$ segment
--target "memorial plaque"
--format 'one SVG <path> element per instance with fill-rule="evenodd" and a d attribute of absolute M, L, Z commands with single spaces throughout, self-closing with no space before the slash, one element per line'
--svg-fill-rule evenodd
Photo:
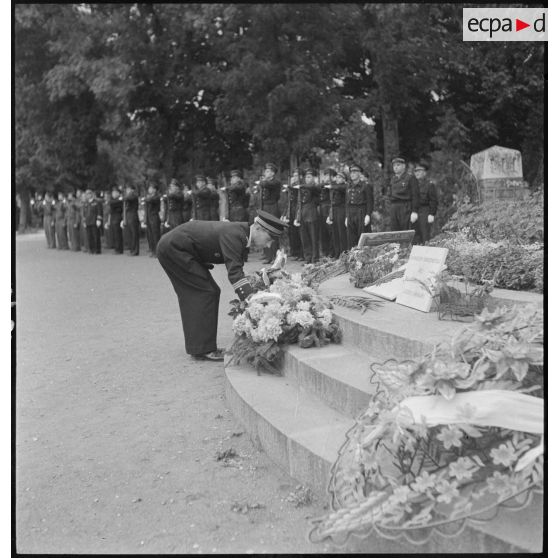
<path fill-rule="evenodd" d="M 475 154 L 471 158 L 471 170 L 478 181 L 483 201 L 495 199 L 500 200 L 523 199 L 527 191 L 527 186 L 523 178 L 521 153 L 517 150 L 497 146 L 493 146 L 485 150 Z"/>
<path fill-rule="evenodd" d="M 420 246 L 413 246 L 405 271 L 401 292 L 397 295 L 396 302 L 403 305 L 425 312 L 430 312 L 432 306 L 433 298 L 429 290 L 420 283 L 428 284 L 429 280 L 444 269 L 448 250 L 447 248 L 443 248 Z"/>
<path fill-rule="evenodd" d="M 390 231 L 370 233 L 362 233 L 359 239 L 357 248 L 362 248 L 368 246 L 378 246 L 389 243 L 397 243 L 403 246 L 407 246 L 410 245 L 413 239 L 415 232 L 414 230 L 406 230 L 404 231 Z"/>
<path fill-rule="evenodd" d="M 363 288 L 363 291 L 390 301 L 395 301 L 397 297 L 403 290 L 404 275 L 407 263 L 380 279 L 368 287 Z"/>

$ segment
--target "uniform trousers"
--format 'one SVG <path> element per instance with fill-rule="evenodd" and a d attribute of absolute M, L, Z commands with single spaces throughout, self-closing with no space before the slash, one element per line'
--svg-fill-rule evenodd
<path fill-rule="evenodd" d="M 169 229 L 166 230 L 170 230 L 178 226 L 184 222 L 183 218 L 184 219 L 182 210 L 178 210 L 174 211 L 173 209 L 173 211 L 169 211 L 167 220 L 169 224 Z"/>
<path fill-rule="evenodd" d="M 266 261 L 272 261 L 275 257 L 276 253 L 279 248 L 279 242 L 274 239 L 268 247 L 264 248 L 263 253 Z M 263 202 L 262 209 L 276 217 L 280 217 L 280 211 L 279 207 L 278 202 Z"/>
<path fill-rule="evenodd" d="M 161 222 L 158 216 L 153 217 L 147 217 L 147 237 L 149 249 L 152 254 L 156 254 L 156 248 L 161 236 Z"/>
<path fill-rule="evenodd" d="M 391 204 L 390 213 L 391 229 L 392 231 L 403 230 L 410 230 L 411 226 L 410 222 L 411 206 L 411 201 L 392 201 Z"/>
<path fill-rule="evenodd" d="M 95 225 L 86 225 L 87 234 L 87 238 L 89 250 L 91 254 L 101 254 L 101 243 L 100 228 Z"/>
<path fill-rule="evenodd" d="M 43 216 L 43 225 L 47 242 L 47 248 L 56 248 L 56 242 L 55 227 L 53 223 L 52 225 L 53 220 L 51 216 Z"/>
<path fill-rule="evenodd" d="M 345 225 L 345 207 L 341 205 L 332 207 L 332 225 L 333 257 L 338 258 L 343 251 L 347 250 L 347 229 Z"/>
<path fill-rule="evenodd" d="M 126 217 L 126 228 L 128 229 L 129 239 L 130 245 L 129 246 L 131 255 L 139 255 L 140 228 L 140 224 L 137 215 L 133 217 Z"/>
<path fill-rule="evenodd" d="M 348 248 L 350 249 L 358 245 L 359 240 L 362 233 L 370 232 L 370 225 L 366 226 L 364 225 L 364 221 L 366 214 L 366 206 L 349 205 L 346 210 L 347 226 L 347 236 Z"/>
<path fill-rule="evenodd" d="M 425 207 L 420 207 L 418 213 L 418 220 L 414 223 L 415 234 L 413 243 L 423 245 L 430 240 L 431 234 L 431 224 L 428 223 L 428 216 L 430 213 L 429 207 L 427 206 Z"/>
<path fill-rule="evenodd" d="M 83 223 L 80 227 L 80 242 L 82 247 L 82 251 L 89 252 L 89 245 L 87 232 L 87 228 L 86 228 Z"/>
<path fill-rule="evenodd" d="M 80 229 L 79 224 L 71 224 L 71 222 L 68 226 L 68 232 L 70 243 L 70 247 L 72 251 L 80 251 Z"/>
<path fill-rule="evenodd" d="M 123 231 L 121 227 L 121 218 L 119 217 L 111 216 L 110 221 L 110 226 L 113 243 L 114 252 L 117 254 L 123 254 Z"/>
<path fill-rule="evenodd" d="M 291 214 L 289 217 L 289 223 L 288 234 L 290 250 L 290 256 L 294 258 L 302 257 L 302 248 L 300 232 L 300 227 L 295 227 L 293 223 L 296 217 L 296 211 L 291 210 Z"/>
<path fill-rule="evenodd" d="M 245 207 L 233 205 L 234 206 L 229 207 L 229 216 L 228 218 L 230 222 L 248 222 L 248 211 Z"/>
<path fill-rule="evenodd" d="M 69 248 L 68 243 L 67 230 L 66 223 L 64 219 L 60 220 L 57 220 L 55 225 L 56 231 L 56 235 L 59 249 L 63 249 L 65 250 Z"/>
<path fill-rule="evenodd" d="M 109 249 L 113 249 L 114 247 L 113 229 L 112 228 L 109 223 L 109 226 L 105 229 L 104 230 L 104 242 L 105 248 Z"/>
<path fill-rule="evenodd" d="M 302 220 L 300 227 L 300 233 L 304 258 L 307 263 L 313 263 L 319 261 L 319 223 L 317 220 L 307 221 Z"/>
<path fill-rule="evenodd" d="M 206 267 L 196 259 L 192 240 L 187 232 L 177 229 L 162 236 L 157 246 L 157 256 L 160 263 L 170 280 L 178 298 L 186 350 L 188 354 L 196 355 L 211 352 L 217 349 L 216 345 L 220 289 Z"/>
<path fill-rule="evenodd" d="M 331 257 L 333 254 L 332 229 L 332 226 L 327 224 L 326 221 L 328 217 L 330 208 L 330 204 L 321 204 L 320 207 L 320 219 L 319 219 L 321 251 L 323 256 Z"/>

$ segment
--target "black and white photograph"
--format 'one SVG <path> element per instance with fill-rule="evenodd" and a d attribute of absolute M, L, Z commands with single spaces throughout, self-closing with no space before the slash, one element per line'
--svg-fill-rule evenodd
<path fill-rule="evenodd" d="M 364 554 L 548 554 L 548 375 L 547 371 L 548 211 L 548 3 L 15 3 L 11 5 L 12 198 L 11 245 L 11 555 Z"/>

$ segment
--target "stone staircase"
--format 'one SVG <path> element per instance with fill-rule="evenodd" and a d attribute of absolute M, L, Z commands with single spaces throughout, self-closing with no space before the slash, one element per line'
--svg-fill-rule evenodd
<path fill-rule="evenodd" d="M 387 301 L 381 308 L 364 313 L 336 306 L 335 312 L 343 333 L 343 344 L 316 349 L 302 349 L 294 345 L 287 348 L 283 364 L 283 376 L 257 375 L 252 367 L 226 367 L 226 395 L 229 406 L 257 445 L 294 478 L 324 495 L 327 489 L 330 468 L 355 418 L 367 405 L 374 388 L 370 383 L 370 364 L 392 358 L 411 358 L 428 352 L 434 344 L 456 333 L 464 325 L 456 322 L 438 320 L 435 313 L 426 314 Z M 435 534 L 425 545 L 416 546 L 403 541 L 387 541 L 373 534 L 363 540 L 352 539 L 352 548 L 357 552 L 437 553 L 490 552 L 538 552 L 542 551 L 543 496 L 535 495 L 528 507 L 518 511 L 500 509 L 496 517 L 489 522 L 470 525 L 458 536 L 449 539 Z M 350 286 L 345 275 L 325 282 L 319 290 L 324 294 L 355 294 L 355 289 Z M 532 302 L 531 298 L 519 302 Z"/>

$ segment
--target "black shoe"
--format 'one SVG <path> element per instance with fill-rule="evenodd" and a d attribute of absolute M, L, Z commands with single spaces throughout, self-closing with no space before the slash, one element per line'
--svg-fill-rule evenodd
<path fill-rule="evenodd" d="M 198 355 L 193 355 L 194 360 L 204 360 L 216 362 L 224 362 L 224 354 L 223 349 L 216 349 L 218 350 L 207 353 Z"/>

